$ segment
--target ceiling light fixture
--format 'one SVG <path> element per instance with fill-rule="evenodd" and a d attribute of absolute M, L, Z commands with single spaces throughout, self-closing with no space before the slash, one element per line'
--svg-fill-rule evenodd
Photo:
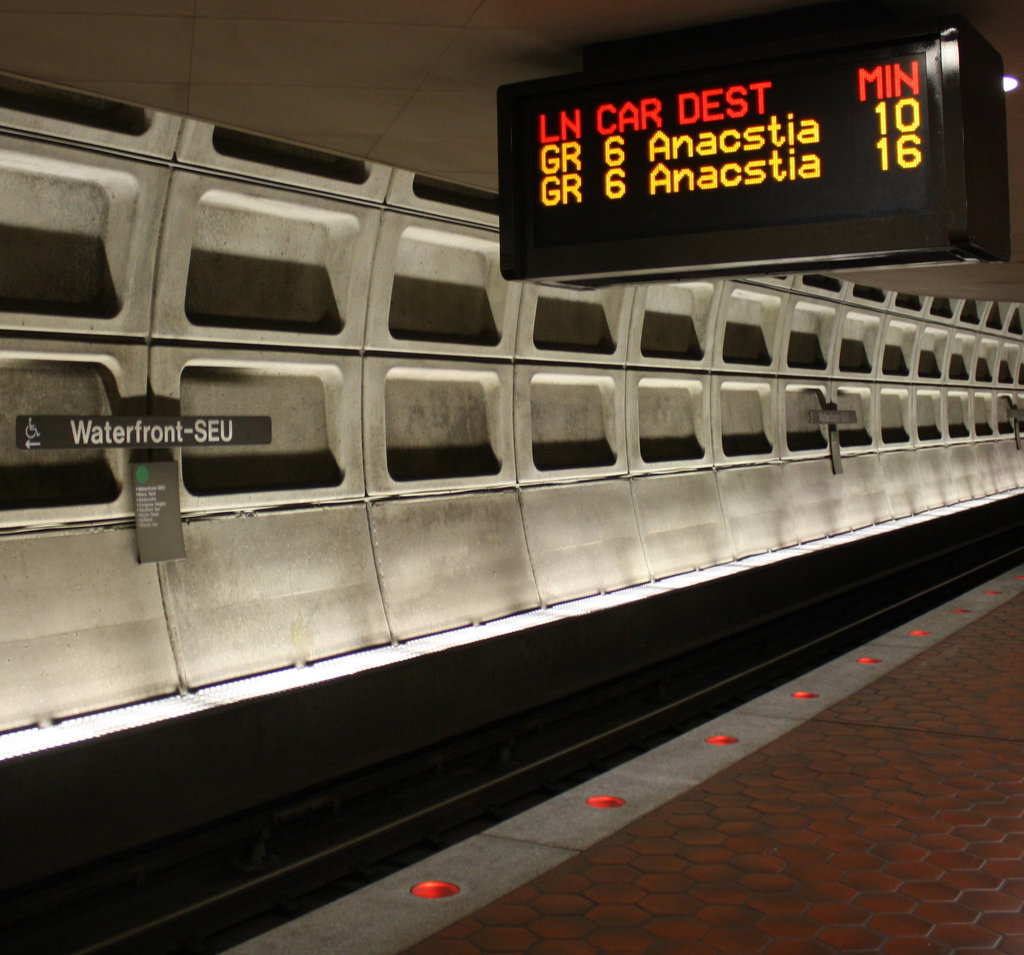
<path fill-rule="evenodd" d="M 1019 81 L 1016 77 L 1005 75 L 1003 78 L 1003 86 L 1004 92 L 1010 92 L 1016 90 L 1019 85 Z"/>

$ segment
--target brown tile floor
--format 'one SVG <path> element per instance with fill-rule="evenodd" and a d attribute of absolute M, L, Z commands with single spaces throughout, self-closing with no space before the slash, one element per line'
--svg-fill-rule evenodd
<path fill-rule="evenodd" d="M 766 953 L 773 955 L 880 952 L 890 955 L 957 955 L 974 952 L 1024 953 L 1024 594 L 970 623 L 945 641 L 725 771 L 522 888 L 410 949 L 408 955 L 472 955 L 501 952 L 541 955 Z"/>

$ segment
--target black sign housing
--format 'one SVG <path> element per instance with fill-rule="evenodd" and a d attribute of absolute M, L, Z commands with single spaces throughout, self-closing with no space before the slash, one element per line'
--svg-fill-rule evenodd
<path fill-rule="evenodd" d="M 592 68 L 584 73 L 500 87 L 498 94 L 502 273 L 509 279 L 541 278 L 583 286 L 694 275 L 720 275 L 963 260 L 1006 260 L 1010 253 L 1003 66 L 999 54 L 965 22 L 956 21 L 855 32 L 739 64 L 673 68 L 650 75 Z"/>

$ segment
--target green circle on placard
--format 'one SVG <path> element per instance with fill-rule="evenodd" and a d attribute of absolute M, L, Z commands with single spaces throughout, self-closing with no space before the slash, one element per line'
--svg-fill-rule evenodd
<path fill-rule="evenodd" d="M 148 467 L 144 465 L 139 465 L 136 471 L 136 478 L 139 483 L 143 484 L 147 482 L 149 477 L 149 472 Z"/>

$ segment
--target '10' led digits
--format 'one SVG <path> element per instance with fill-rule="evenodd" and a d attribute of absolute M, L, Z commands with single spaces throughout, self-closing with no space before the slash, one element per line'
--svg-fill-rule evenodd
<path fill-rule="evenodd" d="M 851 164 L 868 149 L 875 155 L 873 166 L 878 173 L 894 175 L 920 167 L 924 161 L 925 73 L 923 57 L 904 58 L 865 66 L 852 63 L 822 80 L 823 88 L 795 98 L 785 78 L 756 78 L 740 83 L 638 96 L 619 102 L 602 101 L 537 112 L 539 202 L 549 208 L 623 200 L 634 190 L 651 197 L 708 193 L 756 188 L 793 188 L 796 184 L 851 176 Z M 825 96 L 838 98 L 841 107 L 837 113 Z"/>

